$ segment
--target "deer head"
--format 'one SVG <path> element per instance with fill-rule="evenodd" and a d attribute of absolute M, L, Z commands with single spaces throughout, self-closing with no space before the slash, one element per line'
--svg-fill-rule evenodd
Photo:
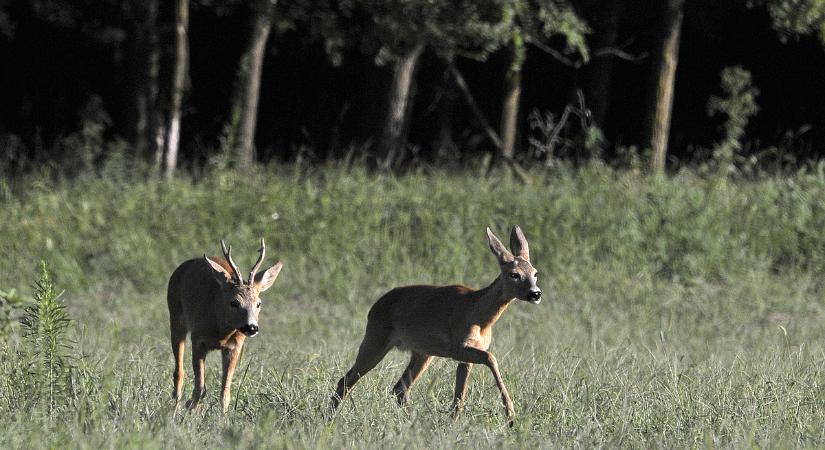
<path fill-rule="evenodd" d="M 222 303 L 224 310 L 225 324 L 232 328 L 240 331 L 250 337 L 256 335 L 259 331 L 258 318 L 262 303 L 258 295 L 271 287 L 284 265 L 279 262 L 261 274 L 257 274 L 265 255 L 265 241 L 261 238 L 259 257 L 249 273 L 249 278 L 245 282 L 238 268 L 231 256 L 231 246 L 227 247 L 222 239 L 221 245 L 225 260 L 203 256 L 211 268 L 213 277 L 221 285 Z"/>
<path fill-rule="evenodd" d="M 537 284 L 537 271 L 530 262 L 529 249 L 528 243 L 519 226 L 514 226 L 511 233 L 510 242 L 510 250 L 507 249 L 488 227 L 486 231 L 489 245 L 491 250 L 498 260 L 501 272 L 500 278 L 504 288 L 505 295 L 510 298 L 516 298 L 535 304 L 541 303 L 542 293 Z"/>

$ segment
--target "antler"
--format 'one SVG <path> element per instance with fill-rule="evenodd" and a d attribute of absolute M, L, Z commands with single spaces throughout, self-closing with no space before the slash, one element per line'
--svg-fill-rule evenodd
<path fill-rule="evenodd" d="M 259 250 L 260 255 L 258 259 L 253 267 L 250 272 L 248 284 L 253 284 L 254 278 L 264 259 L 265 253 L 265 244 L 263 236 L 261 239 L 261 246 Z"/>
<path fill-rule="evenodd" d="M 240 272 L 237 266 L 231 257 L 231 246 L 227 247 L 223 239 L 220 242 L 225 259 L 227 260 L 231 267 L 234 275 L 239 284 L 242 284 L 243 282 Z"/>

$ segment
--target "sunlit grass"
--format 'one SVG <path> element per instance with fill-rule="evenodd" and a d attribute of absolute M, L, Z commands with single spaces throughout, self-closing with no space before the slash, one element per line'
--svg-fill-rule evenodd
<path fill-rule="evenodd" d="M 75 323 L 73 349 L 78 358 L 77 382 L 95 382 L 83 406 L 51 419 L 20 403 L 25 387 L 8 375 L 25 369 L 13 353 L 24 345 L 14 334 L 2 344 L 0 411 L 6 419 L 0 441 L 2 447 L 353 447 L 482 447 L 516 445 L 525 447 L 662 446 L 822 446 L 825 438 L 825 392 L 821 386 L 825 363 L 821 274 L 825 271 L 825 176 L 818 172 L 736 181 L 705 179 L 686 172 L 665 180 L 594 166 L 532 174 L 534 182 L 527 186 L 503 176 L 482 177 L 473 172 L 412 173 L 396 177 L 376 175 L 360 169 L 272 167 L 251 174 L 217 173 L 198 181 L 148 182 L 121 172 L 51 182 L 32 176 L 13 180 L 9 197 L 0 200 L 0 289 L 30 292 L 40 259 L 44 259 Z M 456 363 L 438 360 L 413 389 L 411 405 L 398 409 L 389 391 L 406 364 L 406 356 L 395 351 L 358 385 L 334 420 L 327 420 L 324 410 L 335 383 L 353 360 L 371 303 L 392 286 L 414 283 L 464 283 L 478 287 L 490 283 L 498 270 L 483 235 L 487 224 L 503 236 L 514 223 L 524 228 L 547 300 L 539 306 L 515 303 L 496 326 L 493 347 L 517 410 L 516 427 L 506 428 L 495 386 L 487 368 L 474 368 L 464 416 L 454 425 L 448 420 Z M 218 239 L 226 238 L 241 267 L 252 264 L 260 235 L 267 239 L 269 260 L 281 259 L 286 265 L 274 287 L 264 295 L 260 336 L 250 340 L 236 374 L 231 412 L 223 419 L 218 404 L 219 354 L 207 358 L 207 397 L 198 411 L 173 414 L 171 356 L 164 288 L 172 269 L 186 258 L 219 253 Z M 187 396 L 191 387 L 191 371 L 187 363 Z"/>

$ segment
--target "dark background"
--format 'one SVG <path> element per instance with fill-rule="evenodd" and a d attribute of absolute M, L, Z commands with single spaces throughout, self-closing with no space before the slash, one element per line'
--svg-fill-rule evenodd
<path fill-rule="evenodd" d="M 757 101 L 761 111 L 748 124 L 746 153 L 778 145 L 789 147 L 798 158 L 818 158 L 825 148 L 825 51 L 817 36 L 795 36 L 784 40 L 771 26 L 770 16 L 764 8 L 749 8 L 742 2 L 705 0 L 685 3 L 669 151 L 671 161 L 692 161 L 720 137 L 720 120 L 707 116 L 708 97 L 720 94 L 719 73 L 726 66 L 739 65 L 750 71 L 760 92 Z M 130 119 L 128 45 L 115 45 L 89 32 L 95 20 L 117 22 L 118 9 L 105 2 L 93 17 L 80 17 L 68 25 L 45 16 L 32 6 L 35 2 L 15 1 L 3 6 L 14 31 L 0 36 L 0 135 L 21 141 L 30 160 L 55 158 L 55 143 L 81 127 L 80 113 L 93 97 L 99 97 L 113 122 L 105 128 L 108 138 L 125 137 Z M 257 156 L 261 161 L 294 159 L 302 146 L 309 158 L 341 157 L 349 144 L 368 142 L 379 130 L 382 90 L 386 89 L 389 68 L 374 65 L 372 56 L 352 48 L 345 50 L 341 66 L 331 66 L 322 41 L 311 37 L 306 27 L 298 25 L 295 29 L 270 36 L 262 77 L 256 138 Z M 182 161 L 201 162 L 218 146 L 222 126 L 226 122 L 239 58 L 243 48 L 249 12 L 242 8 L 226 9 L 192 5 L 189 34 L 190 56 L 189 87 L 184 105 L 181 157 Z M 615 155 L 615 146 L 640 145 L 641 118 L 644 113 L 649 58 L 643 56 L 650 50 L 652 19 L 644 1 L 626 1 L 618 38 L 626 53 L 642 57 L 637 61 L 616 59 L 605 122 L 599 124 L 608 139 L 607 156 Z M 415 101 L 410 121 L 409 142 L 426 161 L 437 158 L 433 148 L 444 121 L 449 119 L 452 137 L 467 156 L 493 151 L 480 137 L 479 126 L 446 77 L 444 62 L 429 50 L 422 57 L 415 85 Z M 526 115 L 535 108 L 558 113 L 574 99 L 583 69 L 570 67 L 531 47 L 524 70 L 518 148 L 526 147 Z M 457 61 L 490 123 L 497 127 L 507 61 L 499 53 L 482 62 L 461 59 Z M 792 139 L 789 134 L 808 124 L 810 130 Z M 161 14 L 170 15 L 169 6 L 162 6 Z"/>

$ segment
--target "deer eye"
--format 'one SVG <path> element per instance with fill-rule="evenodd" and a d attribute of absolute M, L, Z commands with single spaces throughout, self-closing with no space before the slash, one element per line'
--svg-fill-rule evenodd
<path fill-rule="evenodd" d="M 517 273 L 511 273 L 510 276 L 513 279 L 520 279 L 520 275 Z"/>
<path fill-rule="evenodd" d="M 230 307 L 236 308 L 240 307 L 240 302 L 236 300 L 232 300 L 230 304 L 232 306 Z"/>

